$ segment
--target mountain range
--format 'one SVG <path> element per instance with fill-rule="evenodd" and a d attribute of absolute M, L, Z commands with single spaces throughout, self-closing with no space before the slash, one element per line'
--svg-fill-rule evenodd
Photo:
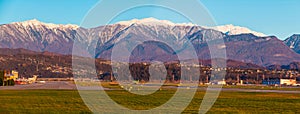
<path fill-rule="evenodd" d="M 132 61 L 157 60 L 168 60 L 174 58 L 176 59 L 176 54 L 173 52 L 180 53 L 180 50 L 185 50 L 185 45 L 187 42 L 191 42 L 195 49 L 199 59 L 204 60 L 210 59 L 210 53 L 207 41 L 211 41 L 223 39 L 225 45 L 221 44 L 214 44 L 226 49 L 227 59 L 240 62 L 253 64 L 265 67 L 272 66 L 280 66 L 300 62 L 300 39 L 299 41 L 300 35 L 294 35 L 283 41 L 274 36 L 268 36 L 258 32 L 253 31 L 247 28 L 232 25 L 228 25 L 213 27 L 208 27 L 187 23 L 178 24 L 165 20 L 159 20 L 152 18 L 145 18 L 147 19 L 125 21 L 114 24 L 106 25 L 93 28 L 85 28 L 74 25 L 64 25 L 45 23 L 35 20 L 31 20 L 23 22 L 18 22 L 0 25 L 0 48 L 5 48 L 14 49 L 21 48 L 38 52 L 50 52 L 67 55 L 72 54 L 73 45 L 75 41 L 86 47 L 81 47 L 82 51 L 86 50 L 91 53 L 95 52 L 98 58 L 110 59 L 111 53 L 114 46 L 119 43 L 126 40 L 135 41 L 142 44 L 137 46 L 132 53 L 133 57 Z M 161 40 L 168 41 L 177 46 L 179 50 L 171 50 L 167 45 L 161 44 L 158 42 L 140 42 L 140 38 L 146 38 L 155 41 Z M 130 49 L 124 45 L 124 52 L 130 52 Z"/>
<path fill-rule="evenodd" d="M 300 53 L 300 34 L 295 34 L 285 40 L 284 41 L 285 44 L 293 50 L 298 53 Z"/>

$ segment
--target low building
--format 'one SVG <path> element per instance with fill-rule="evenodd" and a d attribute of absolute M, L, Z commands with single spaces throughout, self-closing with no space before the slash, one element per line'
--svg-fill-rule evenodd
<path fill-rule="evenodd" d="M 19 73 L 17 71 L 13 70 L 12 70 L 11 74 L 13 75 L 13 79 L 16 80 L 19 78 Z"/>
<path fill-rule="evenodd" d="M 266 79 L 268 80 L 263 80 L 262 83 L 264 85 L 280 85 L 280 79 Z"/>
<path fill-rule="evenodd" d="M 11 71 L 4 71 L 4 80 L 12 80 L 16 81 L 19 77 L 18 72 L 13 70 Z"/>
<path fill-rule="evenodd" d="M 296 79 L 280 79 L 280 84 L 283 85 L 292 85 L 296 84 Z"/>
<path fill-rule="evenodd" d="M 224 78 L 222 81 L 218 81 L 217 84 L 220 85 L 226 85 L 226 82 Z"/>
<path fill-rule="evenodd" d="M 264 80 L 263 79 L 262 84 L 267 85 L 292 85 L 296 84 L 296 79 L 266 79 L 268 80 Z"/>

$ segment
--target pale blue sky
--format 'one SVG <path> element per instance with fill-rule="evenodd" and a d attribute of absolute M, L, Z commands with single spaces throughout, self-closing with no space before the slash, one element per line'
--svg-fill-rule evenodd
<path fill-rule="evenodd" d="M 280 39 L 284 39 L 289 36 L 293 34 L 300 33 L 300 0 L 200 0 L 203 4 L 210 12 L 215 19 L 218 25 L 231 24 L 247 27 L 253 30 L 264 33 L 270 35 L 274 35 L 280 38 Z M 0 24 L 4 24 L 13 22 L 29 20 L 35 18 L 39 20 L 44 22 L 48 22 L 60 24 L 75 24 L 79 25 L 86 14 L 99 0 L 0 0 Z M 161 15 L 157 15 L 157 19 L 165 19 L 170 20 L 174 22 L 186 22 L 181 18 L 174 18 L 174 15 L 170 14 L 165 14 L 166 12 L 161 11 Z M 115 21 L 132 19 L 133 18 L 140 18 L 149 17 L 146 13 L 141 12 L 147 10 L 147 8 L 143 8 L 145 9 L 138 11 L 140 15 L 132 17 L 132 15 L 124 16 Z M 121 0 L 119 1 L 126 2 L 126 0 Z M 119 2 L 118 4 L 123 4 Z"/>

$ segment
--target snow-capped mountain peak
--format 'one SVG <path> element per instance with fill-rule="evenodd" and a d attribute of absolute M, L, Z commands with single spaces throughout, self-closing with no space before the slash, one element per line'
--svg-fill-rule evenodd
<path fill-rule="evenodd" d="M 198 25 L 190 23 L 174 23 L 168 20 L 161 20 L 151 17 L 149 18 L 139 19 L 135 19 L 127 21 L 122 21 L 115 23 L 117 24 L 126 25 L 124 26 L 129 26 L 133 24 L 136 24 L 150 26 L 198 26 Z M 263 37 L 268 36 L 264 34 L 259 32 L 253 31 L 248 28 L 239 26 L 235 26 L 231 24 L 227 25 L 226 25 L 210 27 L 203 26 L 203 28 L 210 29 L 211 29 L 225 33 L 229 35 L 235 35 L 242 34 L 251 33 L 257 36 Z M 30 20 L 22 22 L 15 22 L 11 24 L 15 24 L 26 27 L 33 26 L 45 26 L 50 29 L 59 28 L 66 28 L 75 29 L 79 28 L 79 26 L 71 24 L 64 25 L 62 24 L 45 23 L 40 21 L 36 19 L 31 19 L 33 20 Z"/>
<path fill-rule="evenodd" d="M 63 27 L 75 29 L 79 28 L 79 27 L 78 25 L 68 24 L 65 25 L 61 24 L 45 23 L 40 21 L 36 19 L 34 19 L 30 20 L 21 22 L 15 22 L 11 24 L 15 24 L 20 25 L 25 27 L 32 26 L 41 26 L 43 25 L 50 29 Z"/>
<path fill-rule="evenodd" d="M 149 18 L 139 19 L 135 19 L 127 21 L 121 21 L 115 24 L 120 24 L 122 25 L 129 26 L 133 24 L 138 24 L 150 26 L 158 26 L 156 25 L 165 26 L 198 26 L 198 25 L 191 23 L 174 23 L 168 20 L 161 20 L 151 17 Z M 257 36 L 262 37 L 268 36 L 264 34 L 259 32 L 253 31 L 248 28 L 239 26 L 235 26 L 231 24 L 227 25 L 226 25 L 210 27 L 202 26 L 207 29 L 211 29 L 225 33 L 227 33 L 229 35 L 233 35 L 246 34 L 250 33 Z"/>
<path fill-rule="evenodd" d="M 262 37 L 268 36 L 264 34 L 259 32 L 253 31 L 248 28 L 245 27 L 235 26 L 231 24 L 228 25 L 226 25 L 211 27 L 204 27 L 208 29 L 213 29 L 221 32 L 226 33 L 230 35 L 235 35 L 248 33 L 252 33 L 254 35 Z"/>
<path fill-rule="evenodd" d="M 115 24 L 119 24 L 128 26 L 134 24 L 139 24 L 151 26 L 163 25 L 174 26 L 196 26 L 195 24 L 189 23 L 174 23 L 170 21 L 166 20 L 159 20 L 155 18 L 151 17 L 149 18 L 139 19 L 135 19 L 127 21 L 121 21 Z"/>

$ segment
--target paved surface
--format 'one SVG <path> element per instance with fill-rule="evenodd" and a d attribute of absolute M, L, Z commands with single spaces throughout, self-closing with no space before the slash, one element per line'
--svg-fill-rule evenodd
<path fill-rule="evenodd" d="M 44 83 L 36 83 L 25 85 L 6 86 L 0 86 L 0 90 L 77 90 L 77 89 L 76 85 L 73 82 L 69 81 L 47 81 Z M 269 93 L 271 92 L 276 93 L 300 93 L 300 91 L 295 91 L 277 90 L 266 90 L 250 89 L 232 88 L 222 88 L 222 91 L 226 91 L 228 92 L 232 91 L 245 92 L 252 92 Z M 112 90 L 114 89 L 103 88 L 98 86 L 92 87 L 80 87 L 82 86 L 78 87 L 79 90 Z M 200 90 L 206 90 L 206 88 L 200 88 Z M 177 87 L 171 86 L 169 87 L 171 88 L 175 88 Z M 210 89 L 213 90 L 218 90 L 217 88 L 215 89 Z"/>

